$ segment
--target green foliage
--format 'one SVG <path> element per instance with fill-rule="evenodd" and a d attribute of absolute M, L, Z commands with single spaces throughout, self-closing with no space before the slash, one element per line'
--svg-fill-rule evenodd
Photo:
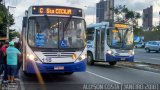
<path fill-rule="evenodd" d="M 134 13 L 133 11 L 129 11 L 125 13 L 125 18 L 127 19 L 131 19 L 135 18 Z"/>
<path fill-rule="evenodd" d="M 139 36 L 144 36 L 142 35 L 143 33 L 143 29 L 144 28 L 140 27 L 133 26 L 134 30 L 134 35 Z"/>
<path fill-rule="evenodd" d="M 120 5 L 116 7 L 115 7 L 114 11 L 117 16 L 120 15 L 121 15 L 123 16 L 123 20 L 122 21 L 131 22 L 133 23 L 131 24 L 138 26 L 138 22 L 137 19 L 141 18 L 140 13 L 130 10 L 124 5 L 122 5 L 124 6 Z M 126 21 L 126 20 L 127 20 L 128 21 Z M 121 21 L 120 21 L 120 22 L 121 22 Z"/>
<path fill-rule="evenodd" d="M 142 17 L 141 16 L 140 13 L 136 12 L 137 11 L 129 10 L 125 5 L 121 6 L 123 5 L 120 5 L 114 8 L 116 9 L 114 11 L 117 16 L 120 15 L 124 16 L 123 17 L 123 20 L 119 19 L 118 18 L 118 22 L 124 22 L 122 23 L 126 22 L 124 23 L 129 23 L 133 26 L 134 34 L 139 36 L 142 35 L 143 29 L 140 27 L 138 27 L 138 19 Z"/>
<path fill-rule="evenodd" d="M 160 31 L 160 26 L 156 26 L 155 29 L 156 30 Z"/>
<path fill-rule="evenodd" d="M 9 13 L 8 15 L 8 11 L 6 7 L 2 4 L 0 4 L 0 34 L 1 32 L 0 37 L 5 37 L 6 35 L 7 25 L 12 26 L 14 23 L 13 15 L 12 15 Z M 1 1 L 0 0 L 0 2 L 1 2 Z"/>
<path fill-rule="evenodd" d="M 16 37 L 20 38 L 18 37 L 20 37 L 20 33 L 15 31 L 16 30 L 10 30 L 10 40 L 11 40 Z"/>
<path fill-rule="evenodd" d="M 14 21 L 13 14 L 9 14 L 9 18 L 8 16 L 9 20 L 8 24 L 9 22 L 9 26 L 11 26 L 15 24 Z"/>
<path fill-rule="evenodd" d="M 0 32 L 1 34 L 0 35 L 4 37 L 6 32 L 7 22 L 6 16 L 7 14 L 7 10 L 4 5 L 0 4 Z"/>

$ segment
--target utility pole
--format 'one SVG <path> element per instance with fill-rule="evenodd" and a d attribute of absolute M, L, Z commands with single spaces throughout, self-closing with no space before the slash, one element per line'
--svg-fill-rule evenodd
<path fill-rule="evenodd" d="M 159 12 L 159 27 L 160 25 L 160 10 Z"/>
<path fill-rule="evenodd" d="M 7 39 L 9 42 L 9 5 L 7 8 L 7 15 L 8 13 L 7 18 L 7 29 L 6 36 L 7 34 Z"/>
<path fill-rule="evenodd" d="M 8 12 L 7 19 L 7 32 L 6 33 L 7 39 L 9 42 L 9 8 L 15 8 L 17 7 L 9 6 L 7 8 L 7 14 Z"/>

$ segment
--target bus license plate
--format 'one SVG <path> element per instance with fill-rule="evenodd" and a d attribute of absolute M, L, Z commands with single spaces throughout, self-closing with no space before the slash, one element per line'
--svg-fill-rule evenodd
<path fill-rule="evenodd" d="M 55 65 L 54 70 L 64 70 L 64 66 L 56 66 Z"/>
<path fill-rule="evenodd" d="M 125 58 L 121 58 L 122 61 L 123 59 L 123 61 L 127 59 Z"/>

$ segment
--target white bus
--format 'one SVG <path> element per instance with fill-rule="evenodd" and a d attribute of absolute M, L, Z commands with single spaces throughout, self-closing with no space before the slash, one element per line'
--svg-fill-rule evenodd
<path fill-rule="evenodd" d="M 88 26 L 86 31 L 87 35 L 87 63 L 93 66 L 94 62 L 109 62 L 110 65 L 114 65 L 118 62 L 116 61 L 129 61 L 133 62 L 134 60 L 134 54 L 133 35 L 133 31 L 132 26 L 126 24 L 122 24 L 118 23 L 114 24 L 114 27 L 110 27 L 109 22 L 104 22 L 100 23 L 92 24 Z"/>
<path fill-rule="evenodd" d="M 74 72 L 82 72 L 86 70 L 86 63 L 87 54 L 86 41 L 86 37 L 85 33 L 86 27 L 83 10 L 79 8 L 70 7 L 62 6 L 31 6 L 25 13 L 25 17 L 23 17 L 23 21 L 21 37 L 23 54 L 23 70 L 26 75 L 30 74 L 43 73 L 58 73 L 71 74 Z"/>

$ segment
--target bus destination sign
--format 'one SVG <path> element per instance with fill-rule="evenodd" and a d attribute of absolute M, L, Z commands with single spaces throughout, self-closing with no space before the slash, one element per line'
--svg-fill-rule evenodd
<path fill-rule="evenodd" d="M 40 14 L 44 14 L 57 15 L 67 15 L 78 16 L 82 17 L 82 9 L 74 8 L 64 7 L 50 6 L 33 6 L 32 9 L 32 14 L 38 14 L 36 15 Z"/>
<path fill-rule="evenodd" d="M 125 24 L 115 24 L 115 27 L 118 28 L 127 28 L 127 25 Z"/>

